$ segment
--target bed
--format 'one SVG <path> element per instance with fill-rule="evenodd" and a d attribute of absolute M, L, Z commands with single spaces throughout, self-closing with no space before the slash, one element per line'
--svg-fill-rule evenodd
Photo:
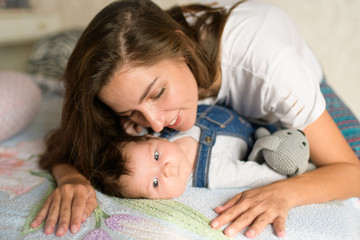
<path fill-rule="evenodd" d="M 213 190 L 198 188 L 188 188 L 184 195 L 176 199 L 170 200 L 119 199 L 97 192 L 98 207 L 82 225 L 80 231 L 76 234 L 67 233 L 61 239 L 222 239 L 227 239 L 220 230 L 214 230 L 209 227 L 209 221 L 217 215 L 211 210 L 244 189 L 229 189 Z M 39 156 L 44 150 L 43 138 L 46 132 L 58 125 L 61 112 L 62 96 L 54 93 L 43 96 L 40 110 L 30 125 L 18 134 L 0 143 L 0 239 L 57 239 L 56 235 L 45 235 L 42 231 L 43 225 L 36 229 L 31 229 L 30 224 L 48 194 L 56 187 L 51 174 L 38 168 L 37 163 Z M 298 207 L 290 210 L 286 224 L 287 235 L 282 239 L 309 239 L 326 240 L 337 239 L 350 240 L 360 239 L 360 200 L 354 198 L 344 201 L 335 201 Z M 270 224 L 257 239 L 277 239 Z M 233 239 L 247 239 L 241 232 Z"/>

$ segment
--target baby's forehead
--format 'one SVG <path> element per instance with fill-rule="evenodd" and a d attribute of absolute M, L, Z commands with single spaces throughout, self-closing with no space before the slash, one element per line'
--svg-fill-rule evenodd
<path fill-rule="evenodd" d="M 148 137 L 142 137 L 142 138 L 138 140 L 134 140 L 127 143 L 126 146 L 127 148 L 130 144 L 130 147 L 134 147 L 144 145 L 155 144 L 153 143 L 160 144 L 164 143 L 169 140 L 164 138 L 152 136 Z"/>
<path fill-rule="evenodd" d="M 162 144 L 169 142 L 168 140 L 163 138 L 157 137 L 152 137 L 150 138 L 142 139 L 138 141 L 131 141 L 127 143 L 123 146 L 121 150 L 124 154 L 126 159 L 131 161 L 132 160 L 136 160 L 133 158 L 143 155 L 148 154 L 152 154 L 151 149 L 156 150 L 158 150 L 160 146 L 164 146 L 163 148 L 167 146 Z"/>

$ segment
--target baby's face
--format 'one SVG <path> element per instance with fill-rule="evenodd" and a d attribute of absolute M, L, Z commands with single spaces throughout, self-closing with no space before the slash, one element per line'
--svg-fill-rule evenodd
<path fill-rule="evenodd" d="M 125 146 L 125 153 L 129 159 L 128 162 L 128 166 L 131 172 L 130 175 L 124 175 L 120 177 L 121 185 L 123 185 L 125 193 L 131 197 L 138 198 L 161 199 L 175 198 L 183 194 L 186 188 L 188 178 L 190 174 L 189 168 L 189 164 L 183 151 L 178 145 L 165 139 L 155 138 L 150 140 L 138 143 L 131 142 Z"/>

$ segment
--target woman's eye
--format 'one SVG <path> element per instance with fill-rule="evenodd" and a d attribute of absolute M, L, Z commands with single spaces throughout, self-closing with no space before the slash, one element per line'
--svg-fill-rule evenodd
<path fill-rule="evenodd" d="M 154 178 L 153 183 L 154 188 L 156 188 L 158 186 L 158 182 L 157 178 Z"/>
<path fill-rule="evenodd" d="M 164 94 L 166 89 L 164 88 L 162 88 L 160 92 L 154 97 L 153 96 L 153 100 L 157 100 Z"/>
<path fill-rule="evenodd" d="M 155 152 L 154 154 L 154 158 L 157 162 L 159 158 L 159 153 L 157 152 Z"/>

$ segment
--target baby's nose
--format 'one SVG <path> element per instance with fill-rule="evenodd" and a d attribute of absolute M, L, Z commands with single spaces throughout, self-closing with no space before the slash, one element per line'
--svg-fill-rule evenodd
<path fill-rule="evenodd" d="M 168 163 L 165 163 L 163 169 L 165 177 L 169 177 L 176 176 L 177 170 L 176 166 L 172 165 L 170 162 L 166 162 Z"/>

